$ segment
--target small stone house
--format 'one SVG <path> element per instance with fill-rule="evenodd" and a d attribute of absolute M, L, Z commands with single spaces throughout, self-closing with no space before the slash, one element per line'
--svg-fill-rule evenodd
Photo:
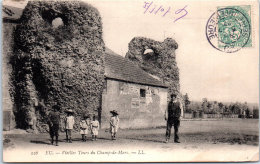
<path fill-rule="evenodd" d="M 167 86 L 154 77 L 144 71 L 130 61 L 123 57 L 115 54 L 106 53 L 105 58 L 105 72 L 106 84 L 102 97 L 102 115 L 101 120 L 102 124 L 102 128 L 106 128 L 109 126 L 110 110 L 117 110 L 119 114 L 121 128 L 138 128 L 153 127 L 165 125 L 164 116 L 165 109 L 167 108 Z"/>

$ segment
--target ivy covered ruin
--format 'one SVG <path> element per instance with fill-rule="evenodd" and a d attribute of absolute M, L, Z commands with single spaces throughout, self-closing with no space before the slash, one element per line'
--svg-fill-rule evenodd
<path fill-rule="evenodd" d="M 180 93 L 179 71 L 176 60 L 176 56 L 175 51 L 178 47 L 178 45 L 176 41 L 170 38 L 165 39 L 163 42 L 156 41 L 148 38 L 142 37 L 134 37 L 130 42 L 128 46 L 129 49 L 125 57 L 133 62 L 145 71 L 152 75 L 159 77 L 162 82 L 168 86 L 168 96 L 173 93 L 177 95 L 181 94 Z"/>
<path fill-rule="evenodd" d="M 76 116 L 87 112 L 90 113 L 100 114 L 101 99 L 104 81 L 104 43 L 102 37 L 102 24 L 100 15 L 97 9 L 85 3 L 74 1 L 29 1 L 20 19 L 20 23 L 16 28 L 14 32 L 14 42 L 13 55 L 10 60 L 13 68 L 11 81 L 13 86 L 11 90 L 11 94 L 15 105 L 14 113 L 17 127 L 27 129 L 29 124 L 33 118 L 37 117 L 38 123 L 36 128 L 44 131 L 43 126 L 46 121 L 47 114 L 51 110 L 53 105 L 58 104 L 62 109 L 61 113 L 69 109 L 74 109 Z"/>

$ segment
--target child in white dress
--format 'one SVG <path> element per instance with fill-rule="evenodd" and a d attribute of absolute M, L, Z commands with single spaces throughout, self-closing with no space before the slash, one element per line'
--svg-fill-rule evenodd
<path fill-rule="evenodd" d="M 93 120 L 91 122 L 91 127 L 92 137 L 92 141 L 97 140 L 97 138 L 99 127 L 99 121 L 95 119 L 97 118 L 94 116 L 93 115 Z"/>
<path fill-rule="evenodd" d="M 86 136 L 88 133 L 90 129 L 90 121 L 89 116 L 84 116 L 80 122 L 80 133 L 82 136 L 82 141 L 85 142 L 86 140 Z"/>

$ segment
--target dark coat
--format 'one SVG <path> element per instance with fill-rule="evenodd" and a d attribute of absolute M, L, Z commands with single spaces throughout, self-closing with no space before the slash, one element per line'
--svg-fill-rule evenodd
<path fill-rule="evenodd" d="M 167 120 L 172 119 L 179 119 L 181 115 L 181 109 L 180 102 L 174 102 L 170 101 L 168 105 L 167 116 L 166 114 Z"/>
<path fill-rule="evenodd" d="M 53 111 L 49 113 L 48 121 L 49 127 L 49 132 L 51 136 L 51 137 L 60 135 L 58 134 L 60 122 L 60 113 L 58 112 L 53 112 Z"/>
<path fill-rule="evenodd" d="M 56 124 L 54 125 L 59 125 L 60 123 L 60 113 L 59 112 L 55 112 L 51 111 L 49 114 L 49 118 L 48 122 L 53 125 Z"/>

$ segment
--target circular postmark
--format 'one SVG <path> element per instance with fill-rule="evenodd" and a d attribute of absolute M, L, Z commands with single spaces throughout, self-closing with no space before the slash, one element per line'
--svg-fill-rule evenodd
<path fill-rule="evenodd" d="M 238 9 L 232 8 L 222 8 L 217 10 L 217 11 L 213 13 L 207 22 L 206 29 L 206 35 L 209 42 L 213 47 L 219 50 L 227 53 L 231 53 L 235 52 L 239 50 L 245 46 L 249 40 L 251 31 L 250 23 L 248 19 L 243 12 L 239 11 Z"/>

